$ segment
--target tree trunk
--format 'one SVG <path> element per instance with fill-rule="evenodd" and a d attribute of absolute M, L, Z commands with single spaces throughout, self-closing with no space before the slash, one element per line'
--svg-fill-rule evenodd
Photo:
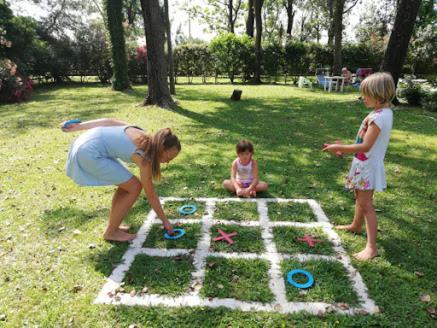
<path fill-rule="evenodd" d="M 174 102 L 170 94 L 167 82 L 167 67 L 164 47 L 165 39 L 164 32 L 165 24 L 159 4 L 159 0 L 141 0 L 142 13 L 144 21 L 145 33 L 147 46 L 148 56 L 147 66 L 148 70 L 148 94 L 144 101 L 144 105 L 158 105 L 159 107 L 168 108 L 174 105 Z"/>
<path fill-rule="evenodd" d="M 122 91 L 130 88 L 130 84 L 128 74 L 128 65 L 124 33 L 122 23 L 122 0 L 105 0 L 104 4 L 107 17 L 107 26 L 110 37 L 112 60 L 113 72 L 113 76 L 111 80 L 113 90 Z"/>
<path fill-rule="evenodd" d="M 382 70 L 385 71 L 390 72 L 396 85 L 400 76 L 401 69 L 407 54 L 409 42 L 412 34 L 416 18 L 421 2 L 421 0 L 400 0 L 398 4 L 394 25 L 390 37 L 385 53 L 382 65 Z M 396 98 L 395 103 L 398 102 Z"/>
<path fill-rule="evenodd" d="M 335 7 L 333 24 L 335 37 L 334 44 L 334 52 L 333 71 L 333 75 L 341 75 L 342 55 L 342 44 L 343 22 L 343 12 L 344 8 L 345 0 L 335 0 Z"/>
<path fill-rule="evenodd" d="M 292 30 L 295 12 L 294 10 L 293 12 L 293 0 L 287 0 L 287 2 L 285 5 L 287 13 L 287 36 L 290 40 L 292 35 Z"/>
<path fill-rule="evenodd" d="M 228 30 L 229 32 L 234 33 L 234 28 L 233 11 L 233 0 L 228 0 L 228 5 L 227 3 L 228 9 Z"/>
<path fill-rule="evenodd" d="M 331 49 L 333 47 L 334 39 L 334 33 L 335 35 L 334 28 L 334 1 L 336 0 L 327 0 L 327 4 L 329 13 L 329 18 L 328 37 L 328 45 Z"/>
<path fill-rule="evenodd" d="M 261 83 L 261 55 L 262 25 L 262 8 L 264 0 L 254 0 L 254 8 L 256 27 L 255 51 L 256 63 L 254 81 L 256 83 Z"/>
<path fill-rule="evenodd" d="M 254 34 L 254 14 L 253 1 L 255 0 L 248 0 L 248 15 L 246 23 L 246 34 L 251 37 L 253 38 Z"/>
<path fill-rule="evenodd" d="M 166 25 L 167 50 L 168 52 L 168 63 L 169 71 L 170 93 L 173 95 L 177 94 L 176 93 L 175 86 L 174 71 L 173 50 L 172 51 L 171 29 L 169 14 L 168 4 L 168 0 L 164 0 L 164 6 Z"/>

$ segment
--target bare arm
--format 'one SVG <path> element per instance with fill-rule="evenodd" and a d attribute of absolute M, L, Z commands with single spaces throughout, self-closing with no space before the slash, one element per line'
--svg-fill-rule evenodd
<path fill-rule="evenodd" d="M 338 151 L 344 153 L 348 153 L 367 152 L 371 149 L 375 142 L 380 132 L 380 128 L 374 123 L 371 123 L 363 139 L 363 143 L 359 144 L 344 145 L 338 144 L 331 144 L 323 149 L 323 151 L 328 151 L 334 153 Z"/>
<path fill-rule="evenodd" d="M 236 180 L 236 175 L 237 171 L 236 164 L 236 160 L 234 160 L 231 167 L 231 181 L 236 191 L 237 191 L 241 188 L 240 187 Z"/>
<path fill-rule="evenodd" d="M 163 210 L 158 196 L 155 191 L 153 183 L 152 175 L 152 171 L 151 164 L 149 163 L 144 164 L 141 156 L 134 154 L 131 159 L 136 163 L 140 170 L 140 177 L 141 183 L 145 193 L 150 205 L 157 215 L 162 221 L 166 230 L 171 234 L 173 233 L 171 225 L 168 220 Z"/>
<path fill-rule="evenodd" d="M 64 124 L 68 121 L 65 121 L 60 124 L 60 128 L 65 132 L 70 132 L 90 129 L 95 127 L 108 126 L 116 126 L 129 125 L 129 123 L 120 120 L 108 118 L 103 118 L 99 119 L 91 120 L 79 123 L 72 124 L 64 128 Z"/>
<path fill-rule="evenodd" d="M 257 183 L 258 185 L 259 180 L 259 176 L 258 165 L 256 160 L 252 160 L 253 164 L 252 169 L 253 180 L 248 188 L 250 191 L 255 190 Z"/>

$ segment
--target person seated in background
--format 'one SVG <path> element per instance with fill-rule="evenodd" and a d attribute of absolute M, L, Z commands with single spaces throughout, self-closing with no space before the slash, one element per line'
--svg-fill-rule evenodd
<path fill-rule="evenodd" d="M 348 67 L 343 67 L 342 70 L 341 76 L 345 78 L 344 81 L 345 84 L 350 84 L 352 81 L 352 76 L 351 72 L 346 68 Z"/>

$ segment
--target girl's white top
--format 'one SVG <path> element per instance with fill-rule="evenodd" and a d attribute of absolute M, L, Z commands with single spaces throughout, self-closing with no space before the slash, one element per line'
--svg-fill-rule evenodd
<path fill-rule="evenodd" d="M 355 154 L 350 171 L 347 177 L 346 187 L 350 189 L 369 190 L 381 191 L 387 187 L 385 176 L 384 161 L 386 151 L 388 147 L 393 121 L 393 111 L 389 108 L 385 108 L 372 111 L 366 116 L 361 125 L 356 138 L 356 143 L 362 143 L 365 134 L 371 123 L 375 123 L 380 130 L 380 132 L 374 144 L 368 152 Z"/>
<path fill-rule="evenodd" d="M 252 174 L 253 167 L 253 163 L 252 159 L 248 164 L 244 165 L 241 163 L 239 159 L 237 159 L 236 176 L 236 180 L 241 183 L 246 184 L 250 184 L 253 180 L 253 172 Z"/>

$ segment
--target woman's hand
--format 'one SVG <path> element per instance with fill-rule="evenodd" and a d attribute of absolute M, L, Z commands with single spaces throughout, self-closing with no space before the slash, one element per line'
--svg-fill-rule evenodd
<path fill-rule="evenodd" d="M 60 122 L 60 127 L 63 132 L 73 132 L 78 130 L 77 128 L 79 127 L 80 123 L 71 123 L 66 126 L 65 125 L 70 121 L 68 120 L 61 123 Z"/>
<path fill-rule="evenodd" d="M 174 233 L 173 228 L 171 224 L 168 219 L 164 219 L 163 222 L 164 229 L 167 231 L 168 235 L 173 235 Z"/>

